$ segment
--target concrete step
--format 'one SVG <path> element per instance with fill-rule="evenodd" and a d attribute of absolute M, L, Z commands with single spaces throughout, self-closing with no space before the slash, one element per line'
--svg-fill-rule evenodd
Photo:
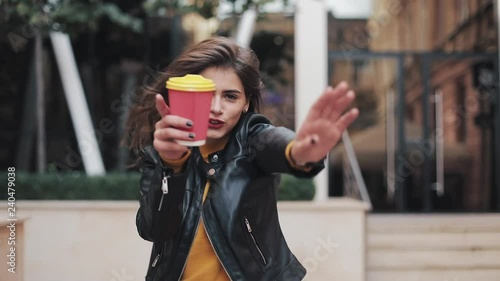
<path fill-rule="evenodd" d="M 372 250 L 410 250 L 414 249 L 425 250 L 456 250 L 461 251 L 468 250 L 472 251 L 489 250 L 500 250 L 500 232 L 453 232 L 449 233 L 443 232 L 422 232 L 396 233 L 392 232 L 390 233 L 370 233 L 367 238 L 367 247 Z"/>
<path fill-rule="evenodd" d="M 500 269 L 496 269 L 488 270 L 484 269 L 480 270 L 472 270 L 468 269 L 462 270 L 458 269 L 456 270 L 430 270 L 424 271 L 420 270 L 398 271 L 369 271 L 367 275 L 367 280 L 370 281 L 500 281 Z"/>
<path fill-rule="evenodd" d="M 367 216 L 367 255 L 366 264 L 368 281 L 429 281 L 461 281 L 466 280 L 477 281 L 500 281 L 500 214 L 439 214 L 425 215 L 371 214 Z"/>
<path fill-rule="evenodd" d="M 441 214 L 423 215 L 375 214 L 370 214 L 367 218 L 367 225 L 368 233 L 414 233 L 433 232 L 444 233 L 483 232 L 500 233 L 500 214 L 489 214 Z"/>
<path fill-rule="evenodd" d="M 438 269 L 443 270 L 466 269 L 496 269 L 500 270 L 500 250 L 468 251 L 470 250 L 459 251 L 453 250 L 449 251 L 437 250 L 409 250 L 405 251 L 397 250 L 379 250 L 377 251 L 369 250 L 367 257 L 367 266 L 368 270 L 388 270 L 392 269 L 397 270 L 409 270 L 416 269 L 423 270 Z"/>

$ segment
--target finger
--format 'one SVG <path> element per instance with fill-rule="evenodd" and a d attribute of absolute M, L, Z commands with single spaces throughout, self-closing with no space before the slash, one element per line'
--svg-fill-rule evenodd
<path fill-rule="evenodd" d="M 351 104 L 355 98 L 355 93 L 352 91 L 348 91 L 345 96 L 342 97 L 336 101 L 336 103 L 331 106 L 327 108 L 323 114 L 324 117 L 335 122 L 339 117 L 340 115 L 346 111 L 346 110 Z"/>
<path fill-rule="evenodd" d="M 181 145 L 173 141 L 168 141 L 154 140 L 153 144 L 155 148 L 159 153 L 163 155 L 171 153 L 181 153 L 186 152 L 190 149 L 188 147 Z"/>
<path fill-rule="evenodd" d="M 334 89 L 330 86 L 328 86 L 323 93 L 314 103 L 311 107 L 309 111 L 308 117 L 314 120 L 315 119 L 319 118 L 321 116 L 325 106 L 330 98 L 330 93 L 332 93 Z"/>
<path fill-rule="evenodd" d="M 157 130 L 170 127 L 180 128 L 184 129 L 188 129 L 192 128 L 194 124 L 191 120 L 179 116 L 173 115 L 166 115 L 155 124 L 155 129 Z"/>
<path fill-rule="evenodd" d="M 155 130 L 154 135 L 154 139 L 157 140 L 169 141 L 170 140 L 185 140 L 189 141 L 194 139 L 196 135 L 192 132 L 188 132 L 171 127 L 167 127 L 169 128 L 158 129 L 160 130 Z"/>
<path fill-rule="evenodd" d="M 170 110 L 163 97 L 161 94 L 156 94 L 155 97 L 155 105 L 157 110 L 161 117 L 163 117 L 169 114 L 170 114 Z"/>
<path fill-rule="evenodd" d="M 344 81 L 340 83 L 334 88 L 329 86 L 312 106 L 310 112 L 312 116 L 310 117 L 314 119 L 319 118 L 330 111 L 327 109 L 337 102 L 337 100 L 343 97 L 348 91 L 348 84 Z"/>
<path fill-rule="evenodd" d="M 343 81 L 342 81 L 338 84 L 337 85 L 334 90 L 342 92 L 346 92 L 349 88 L 349 86 L 347 82 Z"/>
<path fill-rule="evenodd" d="M 189 129 L 193 127 L 193 121 L 189 119 L 175 115 L 168 115 L 163 117 L 163 124 L 167 127 L 173 127 L 178 128 Z"/>
<path fill-rule="evenodd" d="M 341 134 L 359 115 L 359 110 L 356 108 L 350 110 L 341 116 L 338 120 L 335 125 Z"/>

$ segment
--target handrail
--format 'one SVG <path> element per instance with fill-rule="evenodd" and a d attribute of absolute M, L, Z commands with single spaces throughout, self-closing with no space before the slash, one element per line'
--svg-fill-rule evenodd
<path fill-rule="evenodd" d="M 350 167 L 354 176 L 356 183 L 357 188 L 360 194 L 361 200 L 369 205 L 370 210 L 372 209 L 372 205 L 365 183 L 363 178 L 361 172 L 352 144 L 351 140 L 346 129 L 342 135 L 342 139 Z"/>

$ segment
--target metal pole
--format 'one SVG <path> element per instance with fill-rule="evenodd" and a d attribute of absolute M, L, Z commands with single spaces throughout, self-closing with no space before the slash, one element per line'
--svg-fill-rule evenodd
<path fill-rule="evenodd" d="M 396 182 L 397 200 L 396 205 L 400 212 L 407 211 L 406 189 L 405 183 L 407 179 L 402 173 L 401 175 L 401 169 L 403 169 L 403 161 L 405 157 L 406 153 L 405 123 L 405 108 L 406 104 L 405 97 L 405 84 L 404 55 L 397 56 L 397 80 L 398 102 L 397 106 L 398 134 L 398 144 L 397 157 L 395 161 L 395 175 L 394 175 Z"/>
<path fill-rule="evenodd" d="M 428 149 L 428 145 L 432 144 L 430 137 L 429 119 L 429 109 L 430 105 L 429 101 L 430 83 L 430 58 L 426 55 L 422 55 L 422 79 L 423 83 L 422 104 L 422 109 L 423 113 L 422 120 L 422 126 L 423 130 L 422 135 L 422 147 L 426 150 L 419 154 L 423 156 L 423 160 L 422 183 L 424 204 L 423 205 L 423 212 L 429 212 L 433 209 L 432 198 L 431 175 L 431 167 L 430 154 L 434 150 Z"/>
<path fill-rule="evenodd" d="M 396 175 L 395 163 L 396 159 L 395 129 L 394 93 L 392 90 L 386 92 L 386 121 L 387 125 L 386 132 L 387 173 L 386 177 L 387 185 L 387 199 L 392 200 L 394 199 L 395 187 L 395 183 L 396 179 L 394 175 Z"/>
<path fill-rule="evenodd" d="M 244 12 L 240 20 L 236 34 L 235 39 L 237 43 L 244 47 L 249 47 L 253 36 L 255 24 L 257 16 L 257 8 L 253 4 L 249 9 Z"/>
<path fill-rule="evenodd" d="M 497 83 L 494 91 L 495 95 L 492 102 L 494 103 L 494 140 L 494 151 L 495 155 L 492 169 L 494 176 L 494 185 L 496 188 L 496 210 L 500 211 L 500 88 Z M 497 61 L 496 66 L 497 75 L 499 75 L 497 82 L 500 83 L 500 51 L 498 51 L 500 46 L 500 5 L 499 0 L 494 2 L 496 5 L 496 12 L 498 39 L 497 51 L 498 57 Z"/>
<path fill-rule="evenodd" d="M 100 151 L 99 144 L 95 132 L 85 96 L 82 83 L 79 74 L 68 34 L 57 32 L 51 32 L 50 35 L 56 59 L 58 65 L 65 94 L 76 135 L 82 163 L 88 176 L 102 175 L 106 174 L 103 160 Z"/>
<path fill-rule="evenodd" d="M 440 138 L 443 134 L 442 133 L 444 129 L 443 124 L 443 96 L 441 90 L 437 90 L 435 94 L 436 127 L 436 132 L 441 132 L 441 134 L 436 134 L 435 144 L 436 146 L 436 174 L 437 172 L 436 181 L 436 189 L 437 195 L 442 196 L 444 195 L 444 139 Z"/>
<path fill-rule="evenodd" d="M 359 166 L 352 143 L 347 130 L 342 133 L 342 139 L 345 149 L 347 156 L 351 172 L 352 171 L 356 185 L 361 197 L 362 201 L 368 204 L 370 211 L 372 208 L 372 204 Z"/>
<path fill-rule="evenodd" d="M 45 98 L 43 70 L 43 39 L 41 30 L 37 30 L 35 37 L 35 52 L 34 56 L 35 60 L 36 94 L 36 112 L 37 134 L 37 172 L 41 173 L 45 172 L 46 168 L 46 143 L 45 120 Z"/>

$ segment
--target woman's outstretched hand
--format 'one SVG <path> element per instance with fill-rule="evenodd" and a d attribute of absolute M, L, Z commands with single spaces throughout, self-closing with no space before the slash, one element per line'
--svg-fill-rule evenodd
<path fill-rule="evenodd" d="M 193 134 L 185 131 L 179 130 L 179 128 L 189 128 L 193 126 L 193 124 L 191 120 L 170 114 L 170 110 L 163 97 L 157 93 L 155 97 L 156 109 L 162 118 L 155 124 L 155 128 L 153 145 L 164 159 L 176 160 L 181 158 L 189 149 L 185 146 L 179 144 L 175 142 L 176 139 L 183 140 L 192 140 Z"/>
<path fill-rule="evenodd" d="M 324 158 L 334 146 L 338 143 L 344 130 L 358 117 L 359 111 L 355 108 L 345 112 L 345 111 L 355 98 L 354 92 L 348 88 L 347 82 L 341 82 L 334 88 L 328 87 L 320 97 L 318 98 L 309 111 L 305 120 L 297 132 L 296 138 L 291 150 L 291 156 L 298 165 L 302 165 L 309 162 L 316 162 Z"/>

